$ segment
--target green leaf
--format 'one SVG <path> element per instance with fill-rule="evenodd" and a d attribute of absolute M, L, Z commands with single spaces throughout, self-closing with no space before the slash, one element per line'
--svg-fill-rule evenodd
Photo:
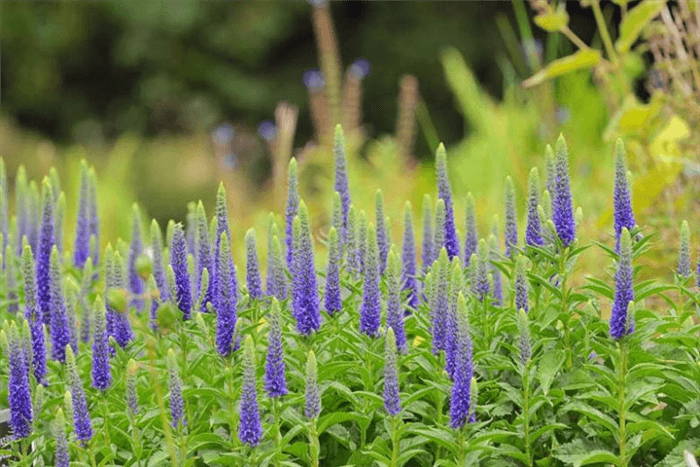
<path fill-rule="evenodd" d="M 545 395 L 548 394 L 550 388 L 555 376 L 563 364 L 565 359 L 565 353 L 560 349 L 553 349 L 543 354 L 538 366 L 538 372 L 537 377 L 540 383 L 542 390 Z"/>
<path fill-rule="evenodd" d="M 318 431 L 319 435 L 323 433 L 326 429 L 334 425 L 348 421 L 356 421 L 358 422 L 364 420 L 366 417 L 353 413 L 334 412 L 330 414 L 325 415 L 320 418 L 318 424 Z"/>
<path fill-rule="evenodd" d="M 592 420 L 602 425 L 612 433 L 617 434 L 618 430 L 617 424 L 610 416 L 605 414 L 598 409 L 594 408 L 582 401 L 574 401 L 562 407 L 561 411 L 573 411 L 578 412 L 586 416 Z"/>
<path fill-rule="evenodd" d="M 547 80 L 582 69 L 590 68 L 595 66 L 601 61 L 601 55 L 600 51 L 589 49 L 582 49 L 571 55 L 552 61 L 544 68 L 531 77 L 526 80 L 522 83 L 526 88 L 538 85 Z"/>
<path fill-rule="evenodd" d="M 623 19 L 620 25 L 619 37 L 616 43 L 616 49 L 622 54 L 627 53 L 646 25 L 659 14 L 666 4 L 665 0 L 646 0 L 631 9 Z"/>
<path fill-rule="evenodd" d="M 616 465 L 618 461 L 618 457 L 609 451 L 601 449 L 592 449 L 591 445 L 581 440 L 576 441 L 566 444 L 560 446 L 555 453 L 554 457 L 564 462 L 572 465 L 576 467 L 597 463 L 603 463 Z"/>

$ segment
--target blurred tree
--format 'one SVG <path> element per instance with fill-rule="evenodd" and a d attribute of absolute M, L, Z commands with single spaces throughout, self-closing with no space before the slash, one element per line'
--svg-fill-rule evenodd
<path fill-rule="evenodd" d="M 15 116 L 22 126 L 37 129 L 58 142 L 113 139 L 128 130 L 147 135 L 211 130 L 224 119 L 255 128 L 260 120 L 272 117 L 277 102 L 285 99 L 300 109 L 297 147 L 313 135 L 305 90 L 300 80 L 304 70 L 318 66 L 308 2 L 113 2 L 3 2 L 1 20 L 1 84 L 3 112 Z M 395 127 L 399 78 L 406 73 L 415 75 L 442 140 L 459 141 L 465 132 L 465 123 L 453 104 L 453 98 L 440 71 L 440 51 L 449 44 L 460 50 L 469 60 L 477 76 L 491 94 L 501 97 L 503 76 L 492 60 L 503 48 L 494 19 L 498 12 L 512 15 L 512 6 L 504 2 L 332 2 L 331 12 L 336 26 L 344 68 L 360 56 L 367 58 L 373 66 L 365 92 L 365 118 L 374 134 L 391 132 Z M 584 39 L 593 26 L 586 22 L 572 25 Z M 418 155 L 428 152 L 423 138 L 418 138 Z"/>

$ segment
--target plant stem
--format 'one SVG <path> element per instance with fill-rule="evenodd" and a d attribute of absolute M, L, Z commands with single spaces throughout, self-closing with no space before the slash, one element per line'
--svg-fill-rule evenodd
<path fill-rule="evenodd" d="M 275 466 L 280 467 L 281 463 L 280 458 L 282 453 L 281 441 L 281 437 L 280 412 L 279 400 L 276 396 L 272 401 L 272 409 L 274 420 L 274 424 L 275 444 L 277 451 L 277 457 L 275 460 Z"/>
<path fill-rule="evenodd" d="M 591 4 L 596 22 L 608 56 L 615 66 L 617 66 L 618 58 L 615 52 L 605 21 L 604 17 L 600 8 L 599 0 L 593 0 Z"/>
<path fill-rule="evenodd" d="M 390 464 L 390 467 L 397 467 L 397 465 L 400 447 L 400 438 L 398 435 L 400 419 L 400 415 L 393 415 L 392 418 L 392 431 L 391 435 L 392 443 L 392 456 Z"/>
<path fill-rule="evenodd" d="M 103 419 L 104 432 L 105 442 L 107 446 L 111 448 L 111 442 L 109 434 L 109 425 L 108 421 L 109 417 L 106 398 L 104 394 L 102 394 L 101 402 Z"/>
<path fill-rule="evenodd" d="M 623 337 L 623 341 L 618 341 L 619 358 L 618 371 L 619 415 L 619 427 L 618 434 L 620 457 L 618 467 L 628 467 L 628 462 L 626 450 L 626 410 L 625 406 L 626 402 L 625 398 L 626 394 L 627 352 L 626 344 Z"/>
<path fill-rule="evenodd" d="M 317 425 L 317 421 L 316 416 L 310 420 L 309 431 L 309 447 L 310 463 L 311 467 L 319 467 L 319 463 L 320 447 L 318 438 Z"/>
<path fill-rule="evenodd" d="M 585 50 L 589 49 L 588 45 L 583 41 L 565 25 L 559 30 L 563 34 L 576 45 L 580 49 Z"/>
<path fill-rule="evenodd" d="M 566 360 L 567 368 L 572 368 L 573 364 L 573 354 L 570 341 L 570 314 L 568 308 L 568 298 L 566 285 L 567 279 L 566 263 L 568 248 L 566 248 L 560 256 L 559 275 L 561 282 L 561 311 L 560 315 L 564 329 Z"/>
<path fill-rule="evenodd" d="M 524 394 L 523 395 L 523 421 L 524 439 L 526 455 L 528 460 L 527 463 L 528 467 L 532 467 L 533 464 L 531 452 L 530 427 L 530 412 L 529 414 L 530 406 L 529 402 L 530 394 L 530 387 L 529 376 L 530 360 L 528 360 L 524 366 L 523 369 L 522 381 Z"/>
<path fill-rule="evenodd" d="M 458 432 L 458 466 L 462 466 L 466 465 L 466 455 L 465 442 L 466 444 L 465 437 L 465 427 L 462 427 L 461 427 Z M 468 420 L 466 425 L 468 424 Z"/>

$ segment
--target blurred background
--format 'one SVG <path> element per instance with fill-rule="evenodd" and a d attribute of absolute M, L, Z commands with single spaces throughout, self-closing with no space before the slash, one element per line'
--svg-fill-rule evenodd
<path fill-rule="evenodd" d="M 40 179 L 52 165 L 59 170 L 68 199 L 66 241 L 72 241 L 79 160 L 85 158 L 98 172 L 105 241 L 129 235 L 129 209 L 133 201 L 164 227 L 168 219 L 186 220 L 189 202 L 201 199 L 211 216 L 219 180 L 227 185 L 237 252 L 243 253 L 243 231 L 255 225 L 262 238 L 268 211 L 283 212 L 287 161 L 294 155 L 301 163 L 301 194 L 310 206 L 318 237 L 327 232 L 333 175 L 332 128 L 339 121 L 345 129 L 353 203 L 373 215 L 374 189 L 383 189 L 395 243 L 400 240 L 403 202 L 410 199 L 418 224 L 423 193 L 434 193 L 433 153 L 439 142 L 446 142 L 458 227 L 464 230 L 464 205 L 468 191 L 476 197 L 480 234 L 486 236 L 495 212 L 503 219 L 503 186 L 507 174 L 515 181 L 522 223 L 529 168 L 537 165 L 544 182 L 544 150 L 563 131 L 569 147 L 575 207 L 583 207 L 582 237 L 609 242 L 612 234 L 611 203 L 614 141 L 622 136 L 627 146 L 638 224 L 660 228 L 669 248 L 681 219 L 697 220 L 700 101 L 699 0 L 626 2 L 532 0 L 511 2 L 28 2 L 1 2 L 0 151 L 6 162 L 11 187 L 17 167 L 24 163 L 30 178 Z"/>

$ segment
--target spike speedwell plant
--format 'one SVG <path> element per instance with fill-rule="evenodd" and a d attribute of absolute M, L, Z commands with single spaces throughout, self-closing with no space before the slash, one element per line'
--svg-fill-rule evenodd
<path fill-rule="evenodd" d="M 190 205 L 186 224 L 169 221 L 164 239 L 157 221 L 144 236 L 141 210 L 132 209 L 130 242 L 100 238 L 96 171 L 81 162 L 77 201 L 65 200 L 56 170 L 39 185 L 20 167 L 14 197 L 7 193 L 4 164 L 0 164 L 0 228 L 3 271 L 0 296 L 0 403 L 10 407 L 11 440 L 2 449 L 19 465 L 190 465 L 200 461 L 209 465 L 335 466 L 350 465 L 411 466 L 514 465 L 679 465 L 682 453 L 698 454 L 697 402 L 700 398 L 700 330 L 693 316 L 700 297 L 691 265 L 694 223 L 682 223 L 678 260 L 667 266 L 676 283 L 639 279 L 641 256 L 653 252 L 651 238 L 638 227 L 622 141 L 614 149 L 616 176 L 609 186 L 615 216 L 606 242 L 598 243 L 613 265 L 608 276 L 591 270 L 583 287 L 571 280 L 578 257 L 590 247 L 577 233 L 569 168 L 576 168 L 563 137 L 545 150 L 546 188 L 540 186 L 538 168 L 531 170 L 525 197 L 516 196 L 516 178 L 505 180 L 504 226 L 495 219 L 489 232 L 477 230 L 490 220 L 478 218 L 478 195 L 452 193 L 448 171 L 448 151 L 441 144 L 436 153 L 437 188 L 423 199 L 422 230 L 415 229 L 413 204 L 404 203 L 401 242 L 393 245 L 386 199 L 378 191 L 372 205 L 352 204 L 344 135 L 340 126 L 335 133 L 333 195 L 326 255 L 315 242 L 315 221 L 299 193 L 300 165 L 290 160 L 287 208 L 279 228 L 274 213 L 268 217 L 266 268 L 259 260 L 255 230 L 246 233 L 244 256 L 233 257 L 243 239 L 232 238 L 223 184 L 214 198 Z M 75 227 L 69 224 L 64 206 L 78 206 Z M 459 238 L 454 219 L 465 219 L 464 238 Z M 213 219 L 206 218 L 205 203 L 217 206 Z M 63 244 L 63 224 L 73 247 Z"/>

